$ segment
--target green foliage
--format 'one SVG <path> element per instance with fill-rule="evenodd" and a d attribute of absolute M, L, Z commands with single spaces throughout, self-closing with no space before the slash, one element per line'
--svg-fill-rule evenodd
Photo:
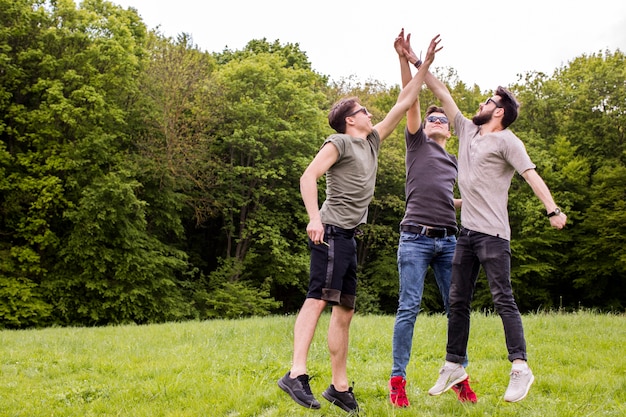
<path fill-rule="evenodd" d="M 624 170 L 626 112 L 625 57 L 622 52 L 607 52 L 577 58 L 556 72 L 551 80 L 541 73 L 528 76 L 524 86 L 517 86 L 523 105 L 519 124 L 529 133 L 527 146 L 538 166 L 538 170 L 569 217 L 565 233 L 539 232 L 546 227 L 533 227 L 531 235 L 544 234 L 548 239 L 539 244 L 531 239 L 523 245 L 522 256 L 545 260 L 551 264 L 551 269 L 544 268 L 544 284 L 550 298 L 544 305 L 556 305 L 562 303 L 571 308 L 580 305 L 599 306 L 610 309 L 623 309 L 626 301 L 620 294 L 624 294 L 624 280 L 620 262 L 615 261 L 623 256 L 623 245 L 619 242 L 626 228 L 620 203 L 624 198 L 623 176 Z M 535 277 L 524 278 L 524 283 L 537 282 Z M 535 286 L 527 288 L 527 292 L 537 293 Z"/>
<path fill-rule="evenodd" d="M 245 268 L 243 264 L 234 258 L 223 261 L 219 267 L 210 273 L 204 287 L 194 293 L 194 303 L 200 319 L 221 318 L 237 318 L 255 316 L 265 316 L 270 314 L 281 306 L 281 302 L 275 300 L 270 296 L 271 278 L 267 279 L 259 285 L 257 281 L 246 281 L 242 280 L 232 281 L 232 276 L 240 276 Z"/>
<path fill-rule="evenodd" d="M 83 196 L 74 209 L 66 211 L 65 215 L 74 227 L 68 232 L 67 241 L 59 252 L 60 262 L 53 276 L 55 280 L 48 280 L 46 284 L 63 323 L 80 323 L 97 324 L 172 320 L 188 317 L 190 313 L 184 306 L 183 299 L 177 286 L 176 275 L 185 271 L 184 253 L 172 249 L 147 234 L 145 214 L 146 203 L 136 198 L 134 189 L 140 185 L 123 175 L 111 173 L 83 190 Z"/>
<path fill-rule="evenodd" d="M 269 282 L 263 283 L 259 289 L 258 283 L 247 283 L 239 281 L 240 282 L 222 282 L 220 286 L 212 291 L 200 302 L 206 310 L 202 311 L 207 318 L 236 318 L 256 316 L 266 316 L 280 307 L 281 303 L 274 300 L 270 297 L 269 290 Z"/>
<path fill-rule="evenodd" d="M 252 41 L 243 52 L 226 51 L 214 57 L 198 52 L 184 36 L 174 43 L 161 39 L 152 41 L 158 58 L 150 63 L 142 88 L 153 100 L 145 104 L 152 107 L 144 116 L 153 128 L 140 133 L 142 155 L 161 162 L 162 170 L 168 173 L 193 210 L 196 229 L 186 231 L 193 236 L 199 230 L 215 231 L 213 239 L 214 252 L 191 255 L 196 264 L 212 265 L 212 269 L 204 269 L 210 278 L 209 288 L 202 289 L 202 279 L 196 283 L 200 295 L 196 298 L 200 316 L 207 317 L 206 300 L 221 300 L 217 304 L 227 304 L 225 294 L 235 293 L 270 283 L 273 296 L 262 292 L 259 302 L 267 298 L 268 305 L 258 310 L 259 314 L 279 306 L 272 298 L 284 299 L 291 297 L 284 286 L 304 288 L 308 279 L 308 256 L 305 245 L 296 244 L 305 238 L 303 223 L 306 217 L 298 191 L 298 179 L 325 133 L 322 105 L 327 100 L 322 91 L 323 79 L 311 72 L 305 55 L 294 45 L 267 44 L 263 41 Z M 234 305 L 213 310 L 226 314 Z M 213 61 L 222 64 L 214 68 Z"/>
<path fill-rule="evenodd" d="M 43 324 L 50 315 L 51 311 L 51 306 L 43 300 L 42 296 L 38 292 L 37 285 L 32 282 L 25 279 L 11 279 L 6 277 L 0 276 L 0 327 L 5 328 L 19 328 L 39 325 Z"/>
<path fill-rule="evenodd" d="M 581 223 L 581 228 L 589 232 L 586 239 L 574 248 L 574 252 L 579 261 L 569 269 L 573 271 L 574 279 L 574 286 L 585 294 L 585 298 L 595 305 L 601 303 L 610 308 L 619 310 L 623 309 L 626 303 L 621 296 L 626 289 L 626 252 L 624 248 L 626 243 L 624 235 L 626 231 L 626 167 L 622 165 L 606 165 L 598 170 L 594 175 L 591 191 L 593 198 L 587 210 L 588 214 Z"/>
<path fill-rule="evenodd" d="M 146 32 L 137 15 L 102 1 L 85 1 L 79 9 L 72 0 L 48 3 L 21 2 L 8 9 L 10 16 L 1 16 L 9 30 L 3 31 L 0 42 L 5 68 L 12 78 L 2 85 L 5 96 L 2 120 L 3 168 L 7 181 L 1 186 L 2 236 L 1 251 L 8 255 L 0 264 L 9 289 L 19 292 L 29 324 L 57 323 L 64 324 L 96 324 L 135 321 L 149 321 L 186 317 L 189 313 L 176 287 L 177 277 L 186 267 L 184 254 L 159 241 L 147 226 L 156 224 L 145 217 L 149 202 L 136 199 L 135 191 L 142 187 L 125 168 L 130 165 L 126 107 L 137 91 L 136 80 L 145 51 L 142 46 Z M 15 325 L 14 313 L 6 312 L 4 319 L 8 325 Z M 35 319 L 30 312 L 35 309 L 42 313 Z M 155 235 L 163 237 L 167 234 L 161 228 Z"/>
<path fill-rule="evenodd" d="M 224 121 L 219 128 L 223 135 L 212 151 L 219 155 L 221 160 L 221 184 L 213 190 L 213 198 L 221 203 L 219 217 L 225 238 L 224 250 L 220 255 L 225 258 L 234 257 L 247 265 L 246 257 L 254 254 L 259 265 L 283 265 L 271 273 L 277 283 L 291 282 L 294 275 L 305 276 L 301 261 L 293 264 L 294 269 L 284 262 L 285 253 L 304 250 L 304 246 L 293 245 L 293 240 L 303 239 L 303 225 L 293 220 L 304 219 L 303 207 L 299 193 L 298 179 L 326 133 L 323 127 L 324 115 L 320 109 L 326 100 L 318 86 L 320 79 L 308 70 L 290 68 L 287 62 L 277 54 L 258 53 L 243 60 L 231 60 L 216 72 L 217 81 L 225 95 L 228 106 L 223 113 Z M 229 278 L 230 282 L 242 278 L 237 275 Z M 303 252 L 296 252 L 294 257 L 299 258 Z"/>
<path fill-rule="evenodd" d="M 202 52 L 184 32 L 174 39 L 147 30 L 138 13 L 102 0 L 71 1 L 0 0 L 0 327 L 15 328 L 56 324 L 86 325 L 133 322 L 142 323 L 212 317 L 235 317 L 297 311 L 307 290 L 309 261 L 305 228 L 308 220 L 299 191 L 299 178 L 328 133 L 327 110 L 342 96 L 356 95 L 379 122 L 395 102 L 400 88 L 373 81 L 358 82 L 352 77 L 333 84 L 315 71 L 300 45 L 257 39 L 239 51 Z M 510 86 L 522 103 L 520 117 L 511 128 L 522 139 L 558 204 L 569 217 L 565 231 L 552 231 L 543 213 L 545 209 L 522 178 L 516 175 L 508 198 L 512 238 L 512 282 L 522 311 L 587 306 L 618 311 L 626 306 L 625 199 L 626 58 L 621 51 L 606 51 L 576 58 L 552 74 L 526 73 L 522 83 Z M 360 312 L 393 314 L 397 305 L 397 229 L 404 212 L 404 126 L 402 122 L 381 147 L 376 191 L 358 248 Z M 463 115 L 472 116 L 487 93 L 461 82 L 453 68 L 434 70 L 449 87 Z M 441 312 L 441 301 L 434 280 L 427 278 L 423 306 L 427 312 Z M 487 311 L 493 308 L 488 288 L 481 275 L 475 292 L 474 309 Z M 438 102 L 426 87 L 421 94 L 422 109 Z M 455 154 L 458 140 L 453 135 L 447 149 Z M 321 203 L 325 186 L 323 177 L 318 185 Z"/>
<path fill-rule="evenodd" d="M 273 42 L 268 42 L 266 38 L 251 40 L 242 51 L 235 51 L 226 49 L 220 53 L 215 55 L 217 60 L 220 65 L 225 65 L 232 61 L 242 61 L 262 55 L 279 57 L 284 64 L 284 68 L 289 69 L 311 70 L 311 65 L 305 52 L 300 50 L 299 44 L 281 44 L 278 39 Z M 325 77 L 319 80 L 325 83 L 326 79 Z"/>

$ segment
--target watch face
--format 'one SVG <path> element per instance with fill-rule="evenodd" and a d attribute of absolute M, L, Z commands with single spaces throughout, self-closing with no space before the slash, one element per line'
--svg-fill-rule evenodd
<path fill-rule="evenodd" d="M 558 216 L 561 212 L 560 207 L 559 209 L 558 207 L 554 209 L 554 211 L 548 214 L 548 217 Z"/>
<path fill-rule="evenodd" d="M 547 214 L 548 217 L 551 217 L 560 215 L 561 211 L 560 208 L 556 207 L 553 212 Z"/>

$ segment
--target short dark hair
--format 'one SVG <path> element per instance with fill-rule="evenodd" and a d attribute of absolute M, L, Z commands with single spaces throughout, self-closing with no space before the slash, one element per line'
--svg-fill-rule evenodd
<path fill-rule="evenodd" d="M 347 116 L 358 103 L 360 105 L 359 99 L 356 97 L 348 97 L 340 100 L 333 105 L 328 115 L 329 124 L 336 132 L 344 134 L 346 130 L 346 120 L 345 120 Z"/>
<path fill-rule="evenodd" d="M 428 107 L 425 113 L 425 117 L 435 112 L 442 113 L 447 116 L 443 108 L 435 105 L 432 105 Z"/>
<path fill-rule="evenodd" d="M 518 112 L 520 104 L 515 97 L 511 91 L 499 85 L 494 94 L 500 97 L 499 105 L 504 109 L 504 116 L 502 119 L 502 124 L 505 129 L 512 124 L 516 120 L 518 116 Z"/>

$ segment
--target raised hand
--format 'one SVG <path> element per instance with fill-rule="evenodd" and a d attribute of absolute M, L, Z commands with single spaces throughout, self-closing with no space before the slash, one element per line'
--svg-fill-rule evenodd
<path fill-rule="evenodd" d="M 439 46 L 440 41 L 441 42 L 440 36 L 439 34 L 432 38 L 432 39 L 429 45 L 424 62 L 432 63 L 434 61 L 435 55 L 438 52 L 443 48 L 443 46 Z"/>
<path fill-rule="evenodd" d="M 405 45 L 404 32 L 404 28 L 402 28 L 402 29 L 397 37 L 395 38 L 394 43 L 394 48 L 398 54 L 399 57 L 404 57 L 405 55 Z"/>
<path fill-rule="evenodd" d="M 410 43 L 411 34 L 408 34 L 404 43 L 404 52 L 406 57 L 409 62 L 414 64 L 417 67 L 421 66 L 422 62 L 420 58 L 419 59 L 413 50 Z"/>

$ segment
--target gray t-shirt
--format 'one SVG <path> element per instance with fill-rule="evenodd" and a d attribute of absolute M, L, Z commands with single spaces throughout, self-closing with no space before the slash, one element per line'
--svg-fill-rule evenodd
<path fill-rule="evenodd" d="M 378 132 L 374 130 L 365 140 L 344 134 L 334 134 L 328 137 L 322 146 L 332 143 L 337 149 L 339 153 L 338 159 L 326 173 L 326 198 L 320 210 L 321 223 L 333 225 L 346 229 L 352 229 L 367 221 L 368 209 L 369 204 L 373 198 L 378 164 L 378 154 L 381 141 Z"/>
<path fill-rule="evenodd" d="M 455 117 L 454 122 L 455 130 L 459 139 L 459 174 L 458 179 L 461 196 L 463 200 L 461 212 L 461 222 L 463 227 L 479 232 L 509 240 L 511 235 L 508 214 L 508 193 L 513 175 L 516 171 L 521 174 L 536 167 L 530 159 L 522 141 L 508 129 L 480 136 L 480 128 L 459 112 Z"/>
<path fill-rule="evenodd" d="M 424 225 L 436 227 L 456 228 L 456 214 L 454 206 L 453 194 L 458 170 L 456 157 L 448 152 L 435 141 L 427 137 L 421 127 L 416 133 L 412 134 L 405 130 L 406 149 L 406 182 L 405 187 L 406 203 L 405 214 L 401 225 Z"/>

